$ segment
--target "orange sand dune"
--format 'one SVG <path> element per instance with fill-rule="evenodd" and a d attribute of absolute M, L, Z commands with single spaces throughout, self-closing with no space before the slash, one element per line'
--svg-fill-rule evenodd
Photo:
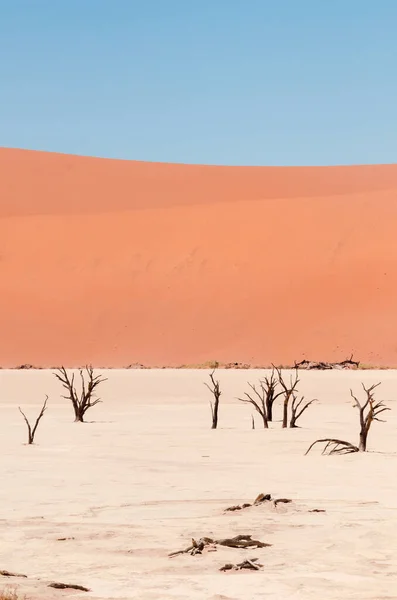
<path fill-rule="evenodd" d="M 369 364 L 397 366 L 397 165 L 314 168 L 248 168 L 197 166 L 120 161 L 0 148 L 0 364 L 7 367 L 29 362 L 38 366 L 92 364 L 116 367 L 138 362 L 153 366 L 192 364 L 213 360 L 256 364 L 291 363 L 304 357 L 336 361 L 351 354 Z"/>

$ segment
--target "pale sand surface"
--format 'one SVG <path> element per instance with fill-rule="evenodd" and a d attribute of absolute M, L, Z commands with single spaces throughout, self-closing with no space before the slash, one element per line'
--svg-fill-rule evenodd
<path fill-rule="evenodd" d="M 212 167 L 109 160 L 0 148 L 0 328 L 3 342 L 0 346 L 0 365 L 7 368 L 27 363 L 40 366 L 92 364 L 120 368 L 136 362 L 151 366 L 198 365 L 207 361 L 242 362 L 252 365 L 293 364 L 301 359 L 339 361 L 353 353 L 358 360 L 375 366 L 397 366 L 397 269 L 397 165 L 310 168 Z"/>
<path fill-rule="evenodd" d="M 61 598 L 68 594 L 49 589 L 33 578 L 81 584 L 93 590 L 86 598 L 158 600 L 248 600 L 260 598 L 272 600 L 383 600 L 397 598 L 397 463 L 396 372 L 301 372 L 301 392 L 320 401 L 302 417 L 301 430 L 281 430 L 278 421 L 270 431 L 251 430 L 251 410 L 234 399 L 245 391 L 247 380 L 255 381 L 262 372 L 218 371 L 223 391 L 219 431 L 210 431 L 209 393 L 203 385 L 206 371 L 110 371 L 102 389 L 104 402 L 91 410 L 92 423 L 74 425 L 69 402 L 60 399 L 60 387 L 48 371 L 0 371 L 0 448 L 0 568 L 27 574 L 31 580 L 15 580 L 32 600 Z M 368 454 L 333 457 L 320 456 L 319 451 L 304 457 L 308 445 L 318 437 L 335 436 L 357 443 L 357 415 L 349 396 L 349 387 L 360 393 L 360 381 L 370 383 L 382 380 L 378 395 L 392 408 L 385 424 L 375 423 L 370 433 Z M 273 547 L 249 551 L 224 548 L 201 556 L 167 557 L 168 552 L 189 546 L 191 537 L 226 537 L 247 532 Z M 49 409 L 38 431 L 36 446 L 23 445 L 27 431 L 16 406 L 21 405 L 29 417 L 37 412 L 46 392 L 50 397 Z M 225 507 L 254 499 L 261 492 L 294 499 L 291 505 L 253 507 L 238 513 L 224 513 Z M 218 569 L 227 562 L 238 562 L 245 557 L 258 557 L 265 567 L 259 572 L 220 573 Z M 325 509 L 326 513 L 309 513 L 314 508 Z M 67 536 L 75 539 L 56 541 Z"/>

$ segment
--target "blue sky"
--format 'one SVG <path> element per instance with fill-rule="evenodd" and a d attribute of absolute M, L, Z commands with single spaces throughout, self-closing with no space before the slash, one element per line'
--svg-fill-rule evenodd
<path fill-rule="evenodd" d="M 96 156 L 169 162 L 244 165 L 305 165 L 397 162 L 397 0 L 0 0 L 0 145 Z"/>

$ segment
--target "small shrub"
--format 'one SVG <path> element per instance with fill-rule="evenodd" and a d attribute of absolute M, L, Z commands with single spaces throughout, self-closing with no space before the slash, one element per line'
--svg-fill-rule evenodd
<path fill-rule="evenodd" d="M 26 596 L 22 597 L 18 595 L 17 588 L 13 586 L 8 586 L 1 590 L 0 591 L 0 600 L 27 600 Z"/>

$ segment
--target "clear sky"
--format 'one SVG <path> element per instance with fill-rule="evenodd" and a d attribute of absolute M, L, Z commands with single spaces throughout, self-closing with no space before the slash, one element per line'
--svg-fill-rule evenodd
<path fill-rule="evenodd" d="M 244 165 L 305 165 L 397 162 L 397 0 L 0 0 L 0 145 L 108 157 L 170 162 Z"/>

